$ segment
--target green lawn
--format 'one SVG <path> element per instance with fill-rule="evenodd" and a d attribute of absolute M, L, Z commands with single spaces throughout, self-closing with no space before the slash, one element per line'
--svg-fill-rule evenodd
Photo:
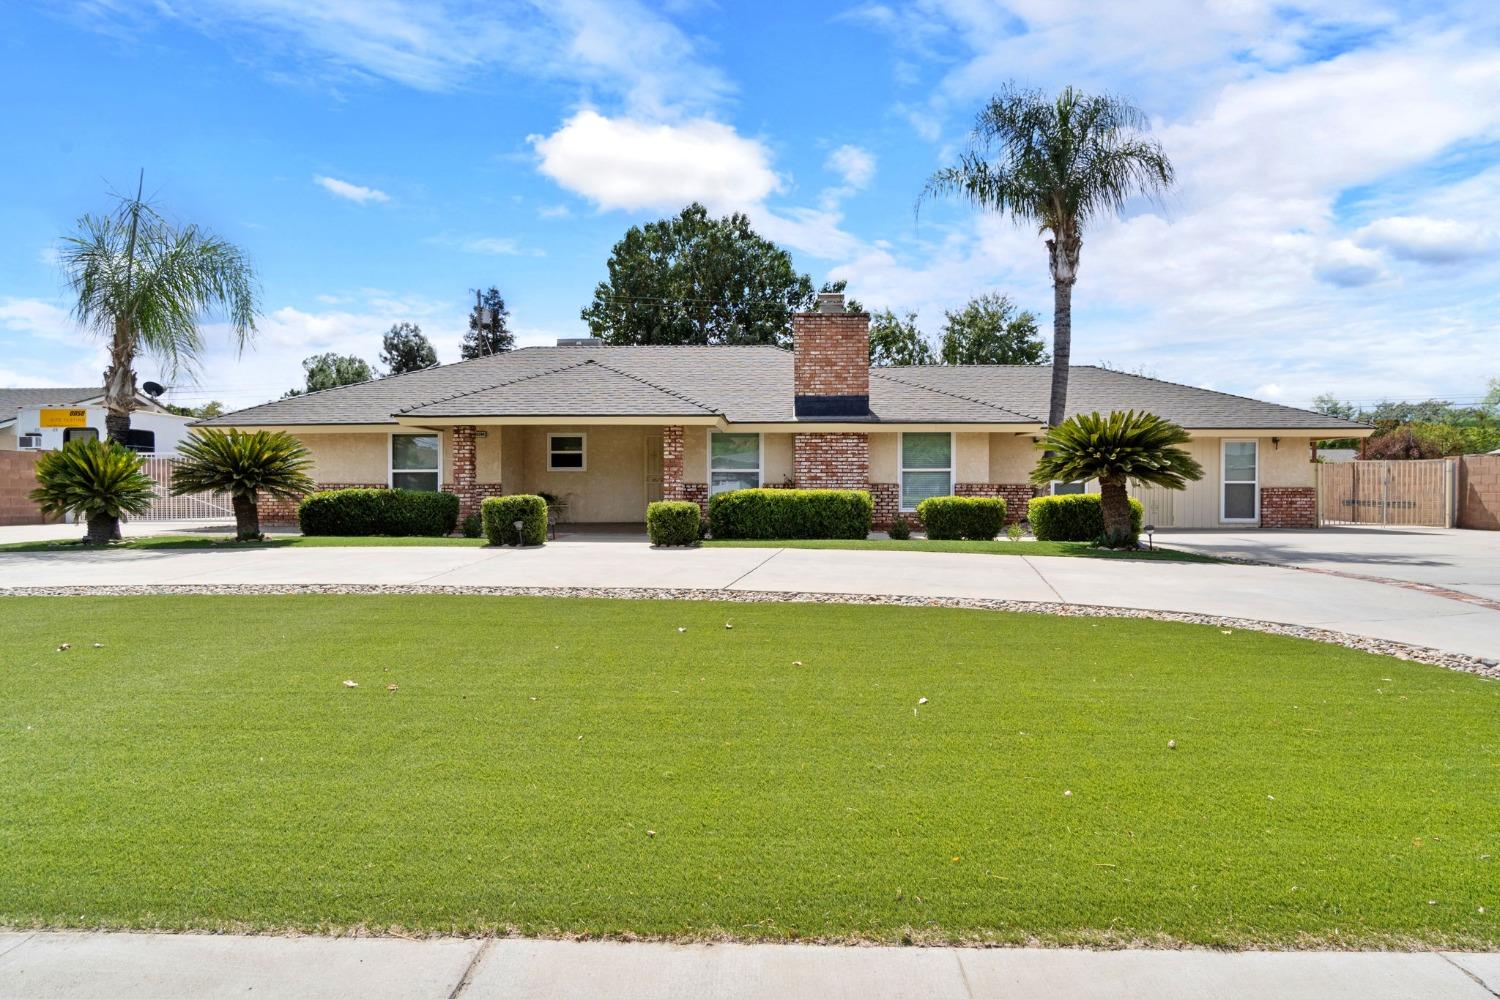
<path fill-rule="evenodd" d="M 198 597 L 3 598 L 0 617 L 0 924 L 65 926 L 336 929 L 826 939 L 1189 943 L 1232 946 L 1500 946 L 1500 682 L 1333 647 L 1246 631 L 1122 619 L 1059 618 L 926 608 L 459 597 Z"/>
<path fill-rule="evenodd" d="M 1008 538 L 991 542 L 979 541 L 937 541 L 915 538 L 904 541 L 874 538 L 859 540 L 710 540 L 703 543 L 709 547 L 758 547 L 900 551 L 928 551 L 1009 555 L 1064 556 L 1092 558 L 1218 562 L 1223 560 L 1210 556 L 1167 549 L 1118 551 L 1098 548 L 1086 542 L 1024 541 L 1011 542 Z"/>

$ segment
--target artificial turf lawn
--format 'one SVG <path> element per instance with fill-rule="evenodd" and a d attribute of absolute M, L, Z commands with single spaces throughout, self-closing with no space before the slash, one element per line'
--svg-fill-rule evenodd
<path fill-rule="evenodd" d="M 1126 549 L 1120 550 L 1103 549 L 1086 542 L 1032 541 L 953 541 L 916 538 L 900 541 L 884 538 L 863 539 L 739 540 L 709 540 L 702 543 L 708 547 L 754 547 L 941 552 L 983 554 L 1084 557 L 1092 558 L 1218 562 L 1222 559 L 1210 556 L 1158 547 L 1153 550 Z"/>
<path fill-rule="evenodd" d="M 119 927 L 373 929 L 834 939 L 1189 943 L 1234 946 L 1500 946 L 1500 683 L 1351 650 L 1245 631 L 1128 619 L 1061 618 L 935 608 L 410 596 L 0 598 L 0 924 Z"/>

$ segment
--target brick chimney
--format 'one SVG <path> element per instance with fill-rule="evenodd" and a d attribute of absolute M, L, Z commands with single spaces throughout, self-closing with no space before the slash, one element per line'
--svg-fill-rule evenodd
<path fill-rule="evenodd" d="M 869 416 L 869 356 L 868 315 L 845 312 L 844 296 L 840 293 L 819 293 L 814 312 L 797 314 L 793 316 L 795 416 L 802 419 L 864 418 Z"/>

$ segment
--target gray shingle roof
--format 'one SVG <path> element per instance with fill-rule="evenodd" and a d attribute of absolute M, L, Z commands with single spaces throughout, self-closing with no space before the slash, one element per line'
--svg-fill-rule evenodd
<path fill-rule="evenodd" d="M 397 417 L 614 416 L 671 417 L 717 415 L 732 423 L 794 423 L 792 353 L 775 347 L 573 347 L 528 348 L 273 402 L 203 421 L 208 426 L 394 424 Z M 1050 384 L 1049 366 L 926 366 L 871 369 L 869 422 L 996 423 L 1044 423 Z M 1072 410 L 1148 409 L 1191 428 L 1355 430 L 1362 425 L 1284 406 L 1089 366 L 1072 368 L 1069 397 Z"/>
<path fill-rule="evenodd" d="M 36 406 L 70 406 L 83 401 L 101 396 L 104 388 L 98 386 L 84 387 L 4 388 L 0 388 L 0 420 L 13 418 L 16 410 Z"/>

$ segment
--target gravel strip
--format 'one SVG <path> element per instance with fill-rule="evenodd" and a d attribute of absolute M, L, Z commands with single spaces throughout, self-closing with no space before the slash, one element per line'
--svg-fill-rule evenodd
<path fill-rule="evenodd" d="M 1144 619 L 1250 630 L 1311 640 L 1500 680 L 1500 661 L 1322 629 L 1234 617 L 1077 604 L 977 598 L 642 587 L 544 587 L 337 584 L 147 585 L 111 586 L 0 587 L 0 596 L 136 596 L 181 595 L 242 596 L 254 595 L 422 595 L 523 596 L 655 600 L 692 600 L 749 603 L 807 603 L 956 608 L 1046 614 L 1075 617 Z"/>

